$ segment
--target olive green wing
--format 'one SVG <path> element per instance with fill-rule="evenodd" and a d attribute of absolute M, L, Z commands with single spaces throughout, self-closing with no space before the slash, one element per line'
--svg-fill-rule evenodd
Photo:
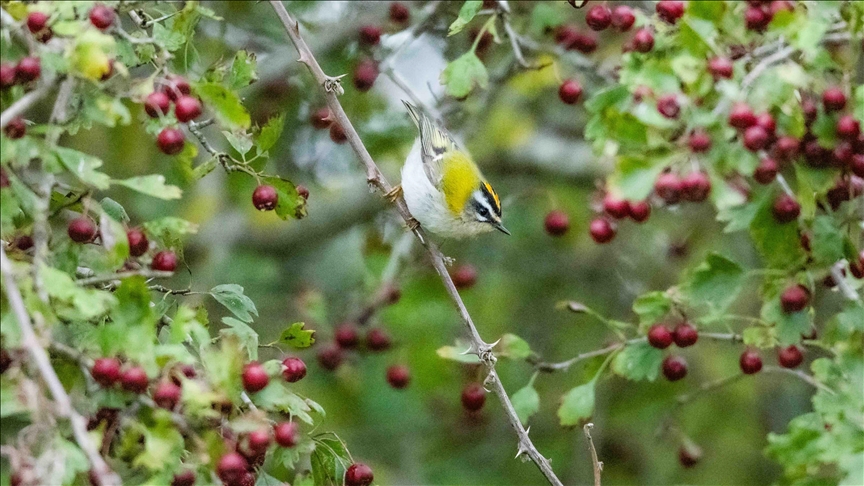
<path fill-rule="evenodd" d="M 442 165 L 444 154 L 450 151 L 457 150 L 458 146 L 450 134 L 437 123 L 416 107 L 403 100 L 413 121 L 420 131 L 421 155 L 425 174 L 433 185 L 440 188 L 443 177 Z"/>

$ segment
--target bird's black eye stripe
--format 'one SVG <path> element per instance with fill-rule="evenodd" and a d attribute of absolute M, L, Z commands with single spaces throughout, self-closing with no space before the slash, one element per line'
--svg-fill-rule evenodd
<path fill-rule="evenodd" d="M 496 195 L 492 191 L 491 186 L 487 183 L 483 183 L 481 186 L 481 190 L 484 197 L 490 206 L 495 212 L 498 217 L 501 217 L 501 208 Z"/>

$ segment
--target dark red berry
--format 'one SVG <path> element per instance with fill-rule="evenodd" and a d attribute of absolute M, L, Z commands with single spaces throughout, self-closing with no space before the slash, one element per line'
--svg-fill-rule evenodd
<path fill-rule="evenodd" d="M 772 212 L 776 221 L 780 223 L 787 223 L 796 220 L 800 214 L 800 204 L 791 196 L 784 193 L 777 197 L 773 205 Z"/>
<path fill-rule="evenodd" d="M 673 339 L 677 347 L 687 347 L 696 343 L 698 339 L 698 331 L 691 325 L 687 322 L 677 325 L 673 333 Z"/>
<path fill-rule="evenodd" d="M 345 486 L 368 486 L 374 481 L 374 476 L 371 468 L 365 464 L 361 463 L 354 463 L 346 470 L 345 477 Z"/>
<path fill-rule="evenodd" d="M 562 25 L 555 29 L 554 34 L 555 42 L 560 45 L 566 48 L 570 48 L 570 45 L 573 41 L 578 32 L 574 26 L 568 25 Z"/>
<path fill-rule="evenodd" d="M 22 251 L 26 251 L 33 247 L 35 243 L 33 239 L 30 235 L 20 235 L 15 238 L 13 245 L 18 249 Z"/>
<path fill-rule="evenodd" d="M 772 158 L 762 158 L 753 175 L 755 181 L 761 184 L 769 184 L 775 179 L 779 169 L 778 165 Z"/>
<path fill-rule="evenodd" d="M 845 106 L 847 101 L 843 90 L 837 87 L 831 87 L 824 91 L 822 96 L 824 108 L 828 112 L 842 110 Z"/>
<path fill-rule="evenodd" d="M 597 218 L 592 220 L 589 226 L 589 232 L 593 240 L 599 244 L 609 243 L 616 235 L 616 230 L 611 222 L 604 218 Z"/>
<path fill-rule="evenodd" d="M 282 371 L 283 377 L 287 382 L 292 383 L 299 381 L 306 376 L 307 370 L 305 363 L 300 358 L 294 357 L 287 357 L 282 362 Z"/>
<path fill-rule="evenodd" d="M 570 224 L 568 215 L 563 210 L 552 210 L 545 216 L 544 223 L 545 229 L 548 234 L 552 236 L 560 236 L 566 233 L 569 229 Z"/>
<path fill-rule="evenodd" d="M 681 180 L 681 195 L 683 199 L 693 202 L 703 202 L 708 196 L 711 189 L 711 184 L 710 180 L 706 174 L 702 172 L 692 172 Z"/>
<path fill-rule="evenodd" d="M 111 387 L 120 380 L 120 372 L 121 364 L 119 360 L 115 358 L 99 358 L 95 360 L 91 370 L 91 375 L 97 383 L 104 387 Z"/>
<path fill-rule="evenodd" d="M 90 21 L 97 29 L 104 30 L 110 27 L 113 23 L 116 16 L 114 10 L 102 4 L 96 4 L 91 10 L 89 16 Z"/>
<path fill-rule="evenodd" d="M 324 107 L 312 111 L 310 118 L 310 122 L 314 128 L 319 129 L 324 129 L 329 127 L 332 122 L 331 112 L 328 107 Z"/>
<path fill-rule="evenodd" d="M 740 129 L 746 129 L 756 124 L 757 120 L 755 115 L 752 111 L 749 106 L 743 103 L 735 103 L 730 111 L 729 118 L 729 124 L 734 127 Z"/>
<path fill-rule="evenodd" d="M 646 28 L 642 28 L 637 30 L 632 40 L 633 42 L 633 47 L 637 52 L 644 53 L 650 52 L 654 46 L 654 36 L 650 29 Z"/>
<path fill-rule="evenodd" d="M 41 12 L 32 12 L 27 15 L 26 24 L 30 32 L 35 34 L 38 33 L 47 27 L 47 23 L 50 17 L 45 13 Z"/>
<path fill-rule="evenodd" d="M 399 2 L 392 2 L 389 7 L 389 15 L 392 22 L 399 24 L 405 24 L 409 22 L 410 18 L 410 12 L 408 8 L 403 4 Z"/>
<path fill-rule="evenodd" d="M 197 478 L 195 472 L 187 469 L 174 475 L 170 486 L 194 486 L 195 482 Z"/>
<path fill-rule="evenodd" d="M 476 283 L 477 277 L 477 270 L 472 264 L 462 264 L 455 268 L 451 273 L 451 278 L 453 281 L 456 288 L 461 290 L 471 288 Z"/>
<path fill-rule="evenodd" d="M 575 104 L 580 98 L 582 94 L 582 87 L 576 80 L 568 79 L 561 84 L 559 88 L 559 97 L 564 103 L 571 104 Z"/>
<path fill-rule="evenodd" d="M 303 200 L 308 200 L 310 194 L 308 188 L 307 188 L 303 185 L 297 184 L 295 188 L 298 194 L 299 195 L 305 199 Z"/>
<path fill-rule="evenodd" d="M 410 373 L 408 367 L 403 365 L 395 365 L 388 368 L 386 375 L 388 383 L 395 389 L 402 389 L 408 386 L 410 379 Z"/>
<path fill-rule="evenodd" d="M 78 243 L 85 243 L 93 241 L 97 233 L 97 229 L 94 223 L 87 217 L 80 217 L 72 220 L 67 227 L 67 233 L 72 240 Z"/>
<path fill-rule="evenodd" d="M 388 333 L 384 329 L 378 328 L 372 328 L 367 332 L 365 341 L 367 349 L 374 351 L 382 351 L 388 349 L 391 344 L 391 339 Z M 456 279 L 454 278 L 454 284 L 456 283 Z"/>
<path fill-rule="evenodd" d="M 668 328 L 660 324 L 655 324 L 648 330 L 647 338 L 650 345 L 659 349 L 664 349 L 672 345 L 673 339 L 672 331 L 671 333 Z"/>
<path fill-rule="evenodd" d="M 592 33 L 588 33 L 576 32 L 569 41 L 565 45 L 566 48 L 572 50 L 576 50 L 584 54 L 590 54 L 597 49 L 597 37 Z"/>
<path fill-rule="evenodd" d="M 761 370 L 763 365 L 762 360 L 758 352 L 747 348 L 741 355 L 739 361 L 740 368 L 744 374 L 753 374 L 757 373 Z"/>
<path fill-rule="evenodd" d="M 680 106 L 677 100 L 677 96 L 673 94 L 667 94 L 669 95 L 664 95 L 658 98 L 657 103 L 657 109 L 663 116 L 670 119 L 674 119 L 678 117 L 680 110 Z"/>
<path fill-rule="evenodd" d="M 137 257 L 146 253 L 149 247 L 149 242 L 144 232 L 139 229 L 128 229 L 126 234 L 129 245 L 130 256 Z"/>
<path fill-rule="evenodd" d="M 731 79 L 733 75 L 733 63 L 730 59 L 723 57 L 716 57 L 709 60 L 708 67 L 709 71 L 715 80 L 723 78 L 724 79 Z"/>
<path fill-rule="evenodd" d="M 805 309 L 809 303 L 810 299 L 810 291 L 805 287 L 797 284 L 786 288 L 781 295 L 781 307 L 784 313 L 794 313 Z"/>
<path fill-rule="evenodd" d="M 586 23 L 592 30 L 601 31 L 609 27 L 612 21 L 612 13 L 609 8 L 604 5 L 596 5 L 589 9 L 586 15 Z"/>
<path fill-rule="evenodd" d="M 317 354 L 317 360 L 322 368 L 332 371 L 338 368 L 341 364 L 344 358 L 344 354 L 341 347 L 334 343 L 326 345 L 319 350 Z"/>
<path fill-rule="evenodd" d="M 153 393 L 153 400 L 159 407 L 173 411 L 180 399 L 181 393 L 181 387 L 170 381 L 162 381 L 157 387 Z"/>
<path fill-rule="evenodd" d="M 804 154 L 808 165 L 817 168 L 821 168 L 827 166 L 832 156 L 832 152 L 819 144 L 818 140 L 814 138 L 808 141 L 804 145 Z"/>
<path fill-rule="evenodd" d="M 781 160 L 789 160 L 793 158 L 797 155 L 799 147 L 799 140 L 790 136 L 783 136 L 778 138 L 777 142 L 775 143 L 773 152 L 774 156 Z"/>
<path fill-rule="evenodd" d="M 375 61 L 366 59 L 362 61 L 355 67 L 353 79 L 354 85 L 360 92 L 365 92 L 372 88 L 379 74 L 377 63 Z"/>
<path fill-rule="evenodd" d="M 145 371 L 141 366 L 130 366 L 121 372 L 120 379 L 121 387 L 125 390 L 138 394 L 143 393 L 147 390 L 149 380 Z"/>
<path fill-rule="evenodd" d="M 269 429 L 258 429 L 248 433 L 247 440 L 249 448 L 253 453 L 259 453 L 266 450 L 271 443 L 271 438 Z"/>
<path fill-rule="evenodd" d="M 175 105 L 175 113 L 176 117 L 181 123 L 185 123 L 195 119 L 202 114 L 202 106 L 200 101 L 194 97 L 185 95 L 178 98 Z"/>
<path fill-rule="evenodd" d="M 665 358 L 662 363 L 662 371 L 664 376 L 670 381 L 676 381 L 685 377 L 688 370 L 686 360 L 680 356 L 670 355 Z"/>
<path fill-rule="evenodd" d="M 761 31 L 765 29 L 772 19 L 771 14 L 759 7 L 749 6 L 745 12 L 745 21 L 748 29 L 750 30 Z"/>
<path fill-rule="evenodd" d="M 343 142 L 347 141 L 347 136 L 343 128 L 339 123 L 333 122 L 330 126 L 329 130 L 329 134 L 332 141 L 338 144 L 345 143 Z"/>
<path fill-rule="evenodd" d="M 818 115 L 818 108 L 815 101 L 810 98 L 804 98 L 801 105 L 805 120 L 805 124 L 809 127 L 816 119 Z"/>
<path fill-rule="evenodd" d="M 640 223 L 646 221 L 649 217 L 651 212 L 651 208 L 650 204 L 646 201 L 642 201 L 632 202 L 632 200 L 629 204 L 629 215 L 635 222 Z"/>
<path fill-rule="evenodd" d="M 614 197 L 610 194 L 607 194 L 603 200 L 603 209 L 608 215 L 616 219 L 622 219 L 628 216 L 630 210 L 628 201 Z"/>
<path fill-rule="evenodd" d="M 851 115 L 842 115 L 837 122 L 836 127 L 837 135 L 843 138 L 852 140 L 856 140 L 860 133 L 860 123 Z"/>
<path fill-rule="evenodd" d="M 341 348 L 348 349 L 352 349 L 356 347 L 359 342 L 359 334 L 357 326 L 354 323 L 346 322 L 337 327 L 334 334 L 334 338 L 336 342 Z"/>
<path fill-rule="evenodd" d="M 269 185 L 259 185 L 253 192 L 252 197 L 252 201 L 255 208 L 261 211 L 269 211 L 275 209 L 278 203 L 278 194 L 275 188 Z"/>
<path fill-rule="evenodd" d="M 686 468 L 690 468 L 694 466 L 698 463 L 701 458 L 702 452 L 698 447 L 690 446 L 690 447 L 682 445 L 679 449 L 679 462 L 682 466 Z"/>
<path fill-rule="evenodd" d="M 675 204 L 680 200 L 683 187 L 681 180 L 676 173 L 666 172 L 657 177 L 654 187 L 656 194 L 668 204 Z"/>
<path fill-rule="evenodd" d="M 144 106 L 146 112 L 150 117 L 155 118 L 168 113 L 170 109 L 170 99 L 167 94 L 161 91 L 154 91 L 148 95 L 145 101 Z"/>
<path fill-rule="evenodd" d="M 461 401 L 464 408 L 469 411 L 477 411 L 481 409 L 485 403 L 486 397 L 486 390 L 478 383 L 472 383 L 465 386 L 461 395 Z"/>
<path fill-rule="evenodd" d="M 173 252 L 166 249 L 155 254 L 151 263 L 151 267 L 153 270 L 171 272 L 175 271 L 178 262 L 176 254 Z"/>
<path fill-rule="evenodd" d="M 635 16 L 632 9 L 626 5 L 619 5 L 612 11 L 611 20 L 612 26 L 616 29 L 622 32 L 628 31 L 633 25 L 635 21 Z"/>
<path fill-rule="evenodd" d="M 680 1 L 661 0 L 656 5 L 655 9 L 659 17 L 666 22 L 674 25 L 684 14 L 684 2 Z"/>
<path fill-rule="evenodd" d="M 39 58 L 35 57 L 25 57 L 20 60 L 16 66 L 16 77 L 19 82 L 28 82 L 33 81 L 39 78 L 41 74 L 41 63 Z"/>
<path fill-rule="evenodd" d="M 372 46 L 377 45 L 380 41 L 381 36 L 382 32 L 380 28 L 376 26 L 367 25 L 363 26 L 359 29 L 359 39 L 362 44 Z"/>
<path fill-rule="evenodd" d="M 697 130 L 692 132 L 689 138 L 689 146 L 692 152 L 696 153 L 700 153 L 708 151 L 712 144 L 710 136 L 703 130 Z"/>
<path fill-rule="evenodd" d="M 8 123 L 4 129 L 4 133 L 8 138 L 13 139 L 20 139 L 26 134 L 27 128 L 25 121 L 19 116 L 17 116 L 8 122 Z"/>
<path fill-rule="evenodd" d="M 746 129 L 743 136 L 743 144 L 748 150 L 757 151 L 765 147 L 768 141 L 768 134 L 762 127 L 755 125 Z"/>
<path fill-rule="evenodd" d="M 274 437 L 276 442 L 279 446 L 289 448 L 295 446 L 297 442 L 298 426 L 293 422 L 282 422 L 275 425 L 273 429 L 274 431 Z"/>
<path fill-rule="evenodd" d="M 14 85 L 16 81 L 16 69 L 14 65 L 7 63 L 0 63 L 0 89 L 6 89 Z"/>
<path fill-rule="evenodd" d="M 801 350 L 797 345 L 792 345 L 778 350 L 778 361 L 780 365 L 785 368 L 797 368 L 803 361 L 803 355 Z"/>
<path fill-rule="evenodd" d="M 187 80 L 181 76 L 175 75 L 170 75 L 165 78 L 163 86 L 163 92 L 174 102 L 182 96 L 191 94 L 191 87 Z"/>
<path fill-rule="evenodd" d="M 859 177 L 864 178 L 864 154 L 854 154 L 850 162 L 850 169 L 852 173 Z"/>
<path fill-rule="evenodd" d="M 162 152 L 168 155 L 174 155 L 179 153 L 183 150 L 185 143 L 185 138 L 181 130 L 171 127 L 166 127 L 157 135 L 157 146 Z"/>
<path fill-rule="evenodd" d="M 217 474 L 220 480 L 227 486 L 239 486 L 244 477 L 249 466 L 248 462 L 243 456 L 236 452 L 229 452 L 220 458 L 217 467 Z"/>
<path fill-rule="evenodd" d="M 252 393 L 257 392 L 265 388 L 269 383 L 269 377 L 266 371 L 261 364 L 256 361 L 252 361 L 244 366 L 242 377 L 243 386 L 246 391 Z"/>

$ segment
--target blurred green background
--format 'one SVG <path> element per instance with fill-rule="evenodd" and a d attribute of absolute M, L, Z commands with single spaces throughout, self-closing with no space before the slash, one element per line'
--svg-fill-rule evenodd
<path fill-rule="evenodd" d="M 202 20 L 196 35 L 195 57 L 187 76 L 195 80 L 216 62 L 230 60 L 239 48 L 257 54 L 260 80 L 242 92 L 254 120 L 261 125 L 271 116 L 286 113 L 286 129 L 266 169 L 310 188 L 308 218 L 284 223 L 273 214 L 256 212 L 250 200 L 254 182 L 247 176 L 216 171 L 189 187 L 170 157 L 160 153 L 139 122 L 117 129 L 94 128 L 62 142 L 102 157 L 114 178 L 160 172 L 185 189 L 183 200 L 163 203 L 125 190 L 108 194 L 125 205 L 135 223 L 171 213 L 200 224 L 200 232 L 185 245 L 185 269 L 166 285 L 203 291 L 221 283 L 240 283 L 261 311 L 254 325 L 262 343 L 273 342 L 288 324 L 302 320 L 317 331 L 317 345 L 298 354 L 309 364 L 308 377 L 296 385 L 299 392 L 319 401 L 328 412 L 318 429 L 336 431 L 347 443 L 355 459 L 371 464 L 378 484 L 528 485 L 544 483 L 535 465 L 514 459 L 517 441 L 493 395 L 479 414 L 466 414 L 459 401 L 463 385 L 481 378 L 473 367 L 441 359 L 434 351 L 462 336 L 463 326 L 430 265 L 416 245 L 397 277 L 403 298 L 375 315 L 370 324 L 387 328 L 396 345 L 384 354 L 353 353 L 334 374 L 316 364 L 315 351 L 331 340 L 333 327 L 355 315 L 373 299 L 392 246 L 404 232 L 395 213 L 365 188 L 365 176 L 349 146 L 331 143 L 326 130 L 314 130 L 308 122 L 309 113 L 324 102 L 267 2 L 204 2 L 227 21 Z M 448 126 L 464 140 L 504 201 L 504 221 L 514 235 L 488 234 L 469 241 L 444 243 L 443 250 L 459 264 L 471 264 L 478 270 L 478 283 L 462 293 L 483 338 L 492 342 L 505 333 L 519 334 L 544 360 L 559 361 L 606 345 L 616 337 L 592 317 L 555 310 L 559 300 L 576 300 L 611 318 L 633 322 L 632 300 L 642 292 L 667 289 L 711 251 L 718 251 L 753 269 L 761 266 L 745 235 L 723 234 L 708 205 L 688 205 L 671 211 L 656 206 L 648 223 L 623 222 L 613 243 L 599 247 L 588 237 L 587 226 L 594 213 L 596 185 L 612 161 L 596 156 L 581 136 L 585 110 L 559 102 L 556 76 L 580 78 L 589 93 L 598 87 L 596 77 L 563 58 L 556 69 L 518 72 L 506 40 L 482 53 L 493 77 L 490 89 L 461 102 L 443 100 L 438 106 Z M 690 362 L 690 375 L 678 382 L 632 383 L 619 378 L 602 379 L 598 386 L 594 436 L 604 468 L 604 484 L 766 484 L 778 479 L 780 469 L 763 455 L 767 432 L 784 432 L 789 419 L 810 410 L 808 387 L 788 375 L 764 374 L 748 377 L 675 411 L 673 397 L 702 383 L 736 373 L 741 346 L 705 340 L 681 352 Z M 300 18 L 304 36 L 328 75 L 350 73 L 361 58 L 383 59 L 406 39 L 387 20 L 389 2 L 285 2 L 289 11 Z M 589 380 L 603 358 L 578 364 L 566 372 L 539 375 L 534 383 L 541 396 L 541 412 L 530 419 L 531 436 L 565 484 L 589 484 L 593 473 L 582 430 L 561 428 L 555 413 L 562 393 Z M 369 93 L 358 93 L 348 75 L 342 103 L 374 158 L 393 182 L 416 134 L 399 100 L 408 97 L 383 74 Z M 391 65 L 428 106 L 443 94 L 437 78 L 446 61 L 468 50 L 471 29 L 448 39 L 445 32 L 462 2 L 441 2 L 423 35 L 401 51 Z M 664 427 L 674 423 L 705 451 L 698 466 L 686 470 L 678 464 L 679 440 Z M 529 363 L 500 360 L 498 369 L 510 393 L 525 385 L 534 371 Z M 544 233 L 543 218 L 553 208 L 568 212 L 571 230 L 558 239 Z M 413 380 L 406 390 L 393 390 L 385 380 L 385 368 L 398 362 L 410 367 Z M 358 47 L 356 29 L 366 24 L 382 26 L 387 34 L 375 50 Z M 516 28 L 527 33 L 532 2 L 511 2 Z M 597 59 L 620 52 L 621 39 L 602 33 Z M 758 313 L 758 295 L 743 291 L 734 313 Z M 424 2 L 407 3 L 414 23 L 432 9 Z M 552 4 L 576 23 L 585 14 L 562 2 Z M 212 127 L 205 131 L 213 144 L 227 148 L 224 138 Z M 214 327 L 224 310 L 206 299 Z M 262 349 L 262 361 L 280 356 L 273 349 Z M 821 305 L 832 305 L 833 295 L 816 295 Z M 139 121 L 146 117 L 140 106 L 129 106 Z"/>

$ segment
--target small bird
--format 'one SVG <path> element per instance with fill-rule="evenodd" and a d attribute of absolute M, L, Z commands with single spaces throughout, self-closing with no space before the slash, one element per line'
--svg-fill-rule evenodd
<path fill-rule="evenodd" d="M 506 234 L 511 234 L 502 224 L 500 198 L 483 176 L 480 170 L 467 152 L 461 150 L 453 138 L 444 128 L 408 102 L 403 101 L 420 132 L 420 138 L 414 145 L 403 167 L 401 185 L 389 193 L 390 198 L 398 197 L 400 190 L 412 215 L 426 230 L 444 237 L 458 239 L 473 236 L 496 229 Z"/>

